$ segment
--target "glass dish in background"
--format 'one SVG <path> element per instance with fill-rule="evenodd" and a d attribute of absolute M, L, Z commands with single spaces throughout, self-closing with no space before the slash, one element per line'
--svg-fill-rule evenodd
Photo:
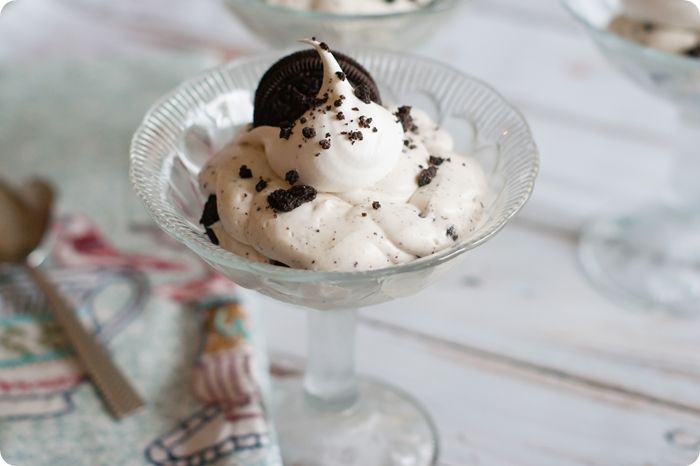
<path fill-rule="evenodd" d="M 669 200 L 661 199 L 662 187 L 649 187 L 660 193 L 658 206 L 652 206 L 637 212 L 597 221 L 583 233 L 580 248 L 580 255 L 585 271 L 597 287 L 627 303 L 646 308 L 657 308 L 676 313 L 697 314 L 700 310 L 700 183 L 697 178 L 700 171 L 700 154 L 697 149 L 700 138 L 700 59 L 669 53 L 641 45 L 610 32 L 607 26 L 613 18 L 623 11 L 623 2 L 619 0 L 563 0 L 564 6 L 579 22 L 610 62 L 632 80 L 654 94 L 667 100 L 677 108 L 680 119 L 680 129 L 676 137 L 676 164 L 672 185 L 673 193 Z M 674 0 L 674 4 L 686 0 Z"/>
<path fill-rule="evenodd" d="M 443 64 L 398 53 L 365 50 L 345 52 L 364 65 L 378 82 L 384 102 L 413 105 L 424 110 L 456 137 L 456 152 L 473 153 L 484 166 L 492 191 L 483 224 L 470 236 L 446 251 L 403 265 L 377 270 L 354 272 L 319 272 L 293 269 L 248 261 L 214 245 L 207 239 L 198 223 L 205 197 L 198 187 L 197 174 L 207 159 L 229 141 L 238 128 L 252 120 L 253 96 L 260 77 L 279 56 L 248 58 L 234 61 L 189 81 L 154 106 L 133 138 L 131 153 L 131 177 L 134 188 L 159 226 L 196 252 L 213 267 L 237 283 L 284 302 L 309 307 L 309 348 L 306 376 L 281 379 L 275 387 L 273 412 L 285 464 L 410 465 L 421 466 L 435 463 L 438 454 L 437 437 L 432 423 L 422 408 L 406 394 L 377 381 L 356 378 L 354 368 L 354 334 L 357 308 L 417 293 L 455 266 L 462 254 L 492 238 L 522 207 L 532 192 L 539 165 L 538 152 L 525 119 L 491 88 Z"/>
<path fill-rule="evenodd" d="M 223 0 L 226 6 L 256 35 L 272 46 L 285 48 L 301 38 L 316 36 L 337 48 L 361 45 L 366 45 L 405 50 L 421 44 L 433 35 L 451 17 L 455 15 L 457 9 L 467 4 L 469 0 L 437 0 L 424 7 L 412 11 L 383 14 L 351 15 L 341 15 L 324 12 L 300 10 L 269 4 L 262 0 Z"/>

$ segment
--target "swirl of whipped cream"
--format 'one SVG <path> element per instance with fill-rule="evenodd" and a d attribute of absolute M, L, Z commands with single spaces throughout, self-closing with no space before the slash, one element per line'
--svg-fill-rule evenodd
<path fill-rule="evenodd" d="M 321 192 L 334 193 L 346 192 L 371 186 L 386 177 L 396 165 L 402 153 L 404 136 L 402 125 L 389 110 L 373 102 L 367 103 L 356 96 L 352 86 L 345 76 L 338 62 L 325 44 L 312 40 L 301 41 L 312 45 L 320 55 L 324 69 L 323 83 L 317 97 L 319 105 L 309 110 L 293 124 L 290 134 L 270 126 L 263 126 L 252 129 L 241 141 L 263 146 L 269 165 L 277 176 L 283 179 L 288 171 L 297 170 L 301 183 L 312 186 Z"/>

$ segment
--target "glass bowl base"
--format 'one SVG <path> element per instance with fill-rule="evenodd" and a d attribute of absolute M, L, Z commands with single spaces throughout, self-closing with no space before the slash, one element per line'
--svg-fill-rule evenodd
<path fill-rule="evenodd" d="M 596 287 L 627 304 L 639 308 L 659 310 L 671 313 L 700 316 L 700 213 L 659 207 L 631 214 L 600 220 L 585 230 L 581 238 L 579 256 L 585 272 Z"/>
<path fill-rule="evenodd" d="M 279 377 L 274 380 L 273 399 L 273 415 L 284 464 L 291 466 L 426 466 L 436 464 L 438 453 L 438 438 L 433 422 L 422 407 L 413 399 L 399 390 L 369 379 L 359 379 L 359 398 L 352 406 L 345 409 L 333 409 L 317 403 L 304 393 L 302 377 Z"/>

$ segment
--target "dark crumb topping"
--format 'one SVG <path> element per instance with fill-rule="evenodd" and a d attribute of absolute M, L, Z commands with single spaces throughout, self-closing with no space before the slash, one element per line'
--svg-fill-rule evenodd
<path fill-rule="evenodd" d="M 304 138 L 308 139 L 312 139 L 316 136 L 316 132 L 314 128 L 312 127 L 304 127 L 302 130 L 302 134 Z"/>
<path fill-rule="evenodd" d="M 686 55 L 693 58 L 700 58 L 700 45 L 696 45 L 685 52 Z"/>
<path fill-rule="evenodd" d="M 317 195 L 316 189 L 310 186 L 304 185 L 296 185 L 287 190 L 279 189 L 275 191 L 268 196 L 268 203 L 276 212 L 289 212 L 297 208 L 305 203 L 313 201 Z"/>
<path fill-rule="evenodd" d="M 320 141 L 319 140 L 319 145 L 320 145 L 322 149 L 326 150 L 330 149 L 331 145 L 331 143 L 330 139 L 324 139 Z"/>
<path fill-rule="evenodd" d="M 343 112 L 338 112 L 337 115 L 337 119 L 340 120 L 345 120 L 345 116 Z"/>
<path fill-rule="evenodd" d="M 306 124 L 307 120 L 305 117 L 301 117 L 300 119 L 300 123 L 304 124 L 305 122 Z"/>
<path fill-rule="evenodd" d="M 446 235 L 454 241 L 456 241 L 459 239 L 459 235 L 457 234 L 456 229 L 454 225 L 453 225 L 449 227 L 446 232 Z"/>
<path fill-rule="evenodd" d="M 346 76 L 344 72 L 340 71 L 338 71 L 335 73 L 339 80 L 344 81 L 346 80 Z"/>
<path fill-rule="evenodd" d="M 357 111 L 359 111 L 359 108 L 358 107 L 354 107 L 350 110 Z"/>
<path fill-rule="evenodd" d="M 372 131 L 374 133 L 378 132 L 378 130 L 375 126 L 374 128 L 373 126 Z"/>
<path fill-rule="evenodd" d="M 429 163 L 430 165 L 439 166 L 443 164 L 443 162 L 447 159 L 440 157 L 431 155 L 429 158 Z"/>
<path fill-rule="evenodd" d="M 340 99 L 338 99 L 334 101 L 334 105 L 335 107 L 339 107 L 342 106 L 343 100 L 343 99 L 338 98 Z"/>
<path fill-rule="evenodd" d="M 376 201 L 375 200 L 372 204 L 372 208 L 376 210 L 380 209 L 381 207 L 381 206 L 380 202 Z"/>
<path fill-rule="evenodd" d="M 239 173 L 240 178 L 247 179 L 252 178 L 253 174 L 251 170 L 245 164 L 240 166 Z"/>
<path fill-rule="evenodd" d="M 367 215 L 367 212 L 362 212 L 361 216 L 363 217 L 367 217 L 368 213 Z"/>
<path fill-rule="evenodd" d="M 355 88 L 354 93 L 356 97 L 366 104 L 371 103 L 371 93 L 370 89 L 367 85 L 361 84 Z"/>
<path fill-rule="evenodd" d="M 414 125 L 411 114 L 412 106 L 403 106 L 398 108 L 398 111 L 394 114 L 397 118 L 397 122 L 400 122 L 403 128 L 404 132 L 408 132 L 409 130 L 413 130 L 418 128 Z"/>
<path fill-rule="evenodd" d="M 325 51 L 329 51 L 330 49 L 328 45 L 324 42 L 321 42 L 319 45 L 320 48 Z"/>
<path fill-rule="evenodd" d="M 212 229 L 206 227 L 205 232 L 208 238 L 213 244 L 218 246 L 220 243 L 216 235 Z"/>
<path fill-rule="evenodd" d="M 370 128 L 370 126 L 373 120 L 372 118 L 367 118 L 364 116 L 360 116 L 358 120 L 358 124 L 360 128 Z"/>
<path fill-rule="evenodd" d="M 289 170 L 285 175 L 285 180 L 291 185 L 293 185 L 297 183 L 299 179 L 299 173 L 295 170 Z"/>
<path fill-rule="evenodd" d="M 292 127 L 291 126 L 287 126 L 285 127 L 281 127 L 279 137 L 283 139 L 287 139 L 288 140 L 293 133 L 292 131 Z"/>
<path fill-rule="evenodd" d="M 417 181 L 419 187 L 422 187 L 431 183 L 431 182 L 437 173 L 437 167 L 433 166 L 427 167 L 429 168 L 424 169 L 418 174 Z"/>
<path fill-rule="evenodd" d="M 207 227 L 212 225 L 220 220 L 217 207 L 217 197 L 214 195 L 210 195 L 207 200 L 204 206 L 203 212 L 201 217 L 199 223 Z"/>
<path fill-rule="evenodd" d="M 363 140 L 363 135 L 361 131 L 352 131 L 347 134 L 348 139 L 352 142 L 350 143 L 353 144 L 357 141 L 359 141 Z"/>
<path fill-rule="evenodd" d="M 272 260 L 272 259 L 269 261 L 271 265 L 279 266 L 281 267 L 290 268 L 290 266 L 282 262 L 276 260 Z"/>
<path fill-rule="evenodd" d="M 268 182 L 261 178 L 260 178 L 255 187 L 256 192 L 260 192 L 264 190 L 268 185 Z"/>

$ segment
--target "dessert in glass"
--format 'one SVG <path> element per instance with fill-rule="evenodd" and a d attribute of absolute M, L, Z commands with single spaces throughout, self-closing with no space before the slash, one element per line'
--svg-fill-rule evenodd
<path fill-rule="evenodd" d="M 489 87 L 449 67 L 408 55 L 364 49 L 342 54 L 315 40 L 306 41 L 314 50 L 303 50 L 285 57 L 259 57 L 237 60 L 189 81 L 153 107 L 134 137 L 131 152 L 131 177 L 136 191 L 158 224 L 233 281 L 281 301 L 309 308 L 308 361 L 305 376 L 279 379 L 274 387 L 271 407 L 285 464 L 426 465 L 435 463 L 439 452 L 435 427 L 424 409 L 406 393 L 379 381 L 356 376 L 354 365 L 354 339 L 357 309 L 418 292 L 455 266 L 464 253 L 491 238 L 519 211 L 531 194 L 539 166 L 537 149 L 524 118 Z"/>
<path fill-rule="evenodd" d="M 339 49 L 354 45 L 368 45 L 399 49 L 417 46 L 429 39 L 467 4 L 468 0 L 396 0 L 392 2 L 381 0 L 223 0 L 228 9 L 234 13 L 249 30 L 272 46 L 285 48 L 299 38 L 316 34 Z"/>
<path fill-rule="evenodd" d="M 697 314 L 700 300 L 700 214 L 698 207 L 700 191 L 697 175 L 700 170 L 700 157 L 697 153 L 697 142 L 700 137 L 700 21 L 699 2 L 680 0 L 655 1 L 649 0 L 563 0 L 564 5 L 582 25 L 609 61 L 640 86 L 672 103 L 678 109 L 680 128 L 675 140 L 676 164 L 671 185 L 673 191 L 656 205 L 634 212 L 597 221 L 585 231 L 581 239 L 580 256 L 587 275 L 602 290 L 626 303 L 646 309 L 658 309 L 677 314 Z"/>

